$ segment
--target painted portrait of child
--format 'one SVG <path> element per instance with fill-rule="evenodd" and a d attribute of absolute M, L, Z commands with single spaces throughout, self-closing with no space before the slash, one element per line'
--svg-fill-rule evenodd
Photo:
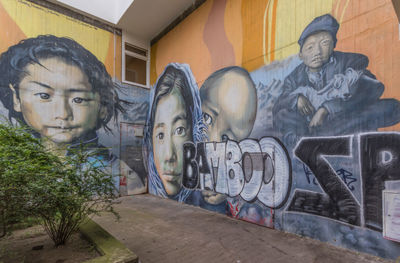
<path fill-rule="evenodd" d="M 51 150 L 57 150 L 67 154 L 67 148 L 81 143 L 99 146 L 96 131 L 102 128 L 107 131 L 111 131 L 107 125 L 111 119 L 116 118 L 119 112 L 125 111 L 118 97 L 117 88 L 113 82 L 104 65 L 89 51 L 72 39 L 50 35 L 42 35 L 37 37 L 26 39 L 11 47 L 0 56 L 0 98 L 3 105 L 8 111 L 8 120 L 19 122 L 32 128 L 32 132 L 35 136 L 43 139 L 43 143 Z"/>

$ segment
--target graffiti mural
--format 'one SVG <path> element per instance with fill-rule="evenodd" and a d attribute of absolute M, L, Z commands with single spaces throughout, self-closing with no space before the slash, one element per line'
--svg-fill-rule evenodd
<path fill-rule="evenodd" d="M 282 88 L 283 92 L 273 108 L 274 116 L 274 128 L 279 132 L 284 141 L 288 144 L 293 144 L 300 138 L 304 136 L 334 135 L 349 134 L 364 131 L 375 131 L 381 127 L 392 126 L 400 121 L 400 105 L 398 101 L 393 99 L 379 99 L 383 92 L 385 86 L 367 69 L 369 61 L 367 57 L 361 54 L 334 51 L 337 40 L 336 35 L 339 28 L 338 21 L 328 14 L 316 18 L 305 28 L 298 41 L 300 48 L 299 57 L 302 63 L 298 66 L 286 77 Z"/>
<path fill-rule="evenodd" d="M 48 35 L 26 39 L 10 48 L 0 56 L 0 68 L 2 92 L 1 100 L 8 112 L 9 120 L 15 119 L 23 124 L 31 127 L 38 137 L 49 139 L 44 141 L 50 150 L 67 150 L 64 145 L 74 145 L 78 143 L 93 144 L 94 148 L 105 148 L 98 144 L 97 129 L 102 128 L 109 129 L 107 122 L 123 109 L 117 95 L 110 77 L 101 63 L 88 51 L 76 42 L 70 39 Z M 104 161 L 110 161 L 107 157 L 103 155 Z"/>
<path fill-rule="evenodd" d="M 225 199 L 208 192 L 192 191 L 182 186 L 182 176 L 184 159 L 183 148 L 185 142 L 200 142 L 204 140 L 206 127 L 202 121 L 200 98 L 197 85 L 194 79 L 189 66 L 185 64 L 172 63 L 168 65 L 157 81 L 151 92 L 151 100 L 145 140 L 149 150 L 148 161 L 148 166 L 149 192 L 157 195 L 206 207 L 212 207 L 211 209 L 218 211 L 224 211 Z"/>
<path fill-rule="evenodd" d="M 118 74 L 112 62 L 114 58 L 109 49 L 114 53 L 114 38 L 121 38 L 114 33 L 90 26 L 47 9 L 37 7 L 33 3 L 21 1 L 0 1 L 0 10 L 5 22 L 1 31 L 6 37 L 2 41 L 2 51 L 0 57 L 0 88 L 1 116 L 15 125 L 25 125 L 30 127 L 34 136 L 43 139 L 46 148 L 61 156 L 70 154 L 71 149 L 84 145 L 86 150 L 95 153 L 93 158 L 107 167 L 115 176 L 115 184 L 118 190 L 119 184 L 120 166 L 133 171 L 140 180 L 142 187 L 146 185 L 145 173 L 144 169 L 133 166 L 126 154 L 121 158 L 119 149 L 127 147 L 120 145 L 118 124 L 134 109 L 136 113 L 135 119 L 145 122 L 147 107 L 147 94 L 139 102 L 140 96 L 134 100 L 125 97 L 128 91 L 136 89 L 122 84 L 118 79 Z M 31 21 L 22 19 L 16 13 L 32 12 Z M 64 28 L 65 23 L 76 30 L 72 32 Z M 44 29 L 41 23 L 52 24 Z M 84 38 L 85 34 L 91 35 L 91 39 Z M 138 163 L 142 163 L 141 155 Z M 101 39 L 103 44 L 97 43 Z M 140 153 L 142 152 L 140 140 Z M 113 76 L 108 72 L 113 72 Z"/>
<path fill-rule="evenodd" d="M 241 140 L 249 137 L 251 131 L 255 120 L 257 108 L 257 97 L 255 85 L 246 69 L 239 67 L 228 67 L 217 71 L 208 77 L 200 89 L 200 93 L 204 123 L 207 125 L 207 133 L 209 141 L 224 141 L 228 139 L 235 140 Z"/>
<path fill-rule="evenodd" d="M 238 143 L 234 141 L 198 143 L 196 148 L 193 143 L 186 143 L 183 145 L 184 151 L 183 155 L 184 159 L 182 175 L 182 184 L 185 188 L 192 189 L 196 189 L 209 190 L 232 197 L 240 196 L 243 200 L 250 202 L 257 199 L 264 205 L 271 208 L 277 208 L 283 205 L 287 199 L 291 183 L 291 172 L 289 158 L 287 152 L 277 139 L 265 137 L 258 142 L 251 139 L 246 139 Z"/>
<path fill-rule="evenodd" d="M 167 34 L 151 47 L 156 56 L 153 68 L 151 97 L 146 144 L 149 151 L 149 188 L 151 193 L 224 213 L 235 218 L 329 242 L 336 245 L 393 259 L 400 257 L 397 228 L 400 187 L 398 149 L 400 121 L 400 95 L 396 88 L 400 83 L 394 72 L 400 69 L 396 64 L 380 60 L 376 52 L 390 58 L 394 56 L 384 48 L 390 46 L 396 55 L 400 55 L 400 43 L 398 39 L 398 22 L 391 1 L 372 1 L 367 13 L 361 3 L 350 5 L 348 1 L 330 1 L 310 0 L 308 6 L 299 1 L 293 10 L 293 1 L 283 0 L 227 1 L 207 1 L 189 17 L 204 28 L 193 32 L 195 25 L 188 22 L 179 24 L 176 31 Z M 382 37 L 379 28 L 369 31 L 362 26 L 361 17 L 376 17 L 379 12 L 372 8 L 384 8 L 387 19 L 385 26 L 392 25 Z M 195 46 L 174 39 L 178 37 L 191 35 L 198 42 Z M 386 43 L 370 48 L 375 39 L 384 39 Z M 218 33 L 218 42 L 213 38 Z M 365 44 L 369 34 L 369 45 Z"/>
<path fill-rule="evenodd" d="M 168 66 L 158 80 L 153 93 L 147 133 L 147 142 L 150 148 L 149 155 L 149 192 L 166 197 L 168 196 L 173 197 L 180 201 L 184 201 L 188 198 L 189 192 L 185 189 L 181 187 L 181 178 L 183 159 L 183 143 L 186 141 L 192 141 L 201 136 L 200 117 L 200 107 L 199 102 L 196 98 L 197 87 L 191 77 L 188 66 L 183 65 L 173 64 Z"/>

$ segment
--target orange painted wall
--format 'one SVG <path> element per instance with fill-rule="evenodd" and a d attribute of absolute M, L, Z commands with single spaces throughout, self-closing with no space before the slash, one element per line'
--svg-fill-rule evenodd
<path fill-rule="evenodd" d="M 9 29 L 8 31 L 0 30 L 0 37 L 2 41 L 0 41 L 0 53 L 1 53 L 7 50 L 10 45 L 13 45 L 17 43 L 23 39 L 26 38 L 25 34 L 21 31 L 17 24 L 15 23 L 0 3 L 0 22 L 4 27 Z"/>
<path fill-rule="evenodd" d="M 171 62 L 176 62 L 189 64 L 197 80 L 200 84 L 214 71 L 219 68 L 233 64 L 241 64 L 242 48 L 242 43 L 241 0 L 233 1 L 228 0 L 224 6 L 217 5 L 219 1 L 210 0 L 205 3 L 154 45 L 152 47 L 151 54 L 151 84 L 155 83 L 157 77 L 163 70 L 166 65 Z M 209 28 L 210 36 L 205 40 L 204 31 L 213 6 L 217 16 L 219 11 L 224 13 L 222 22 L 225 29 L 223 38 L 228 42 L 231 47 L 230 53 L 226 56 L 224 48 L 219 48 L 219 43 L 211 43 L 207 46 L 207 40 L 220 37 L 213 32 L 213 28 Z M 212 57 L 211 54 L 215 49 L 220 55 L 218 58 Z M 210 51 L 210 46 L 212 44 L 212 50 Z"/>

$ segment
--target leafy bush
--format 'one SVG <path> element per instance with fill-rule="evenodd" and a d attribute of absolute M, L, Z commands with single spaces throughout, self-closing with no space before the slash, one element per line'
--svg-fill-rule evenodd
<path fill-rule="evenodd" d="M 118 216 L 112 209 L 112 200 L 117 197 L 111 174 L 97 156 L 97 151 L 81 145 L 73 149 L 68 149 L 69 155 L 60 157 L 45 149 L 40 140 L 35 138 L 24 128 L 16 128 L 9 125 L 0 124 L 0 210 L 1 216 L 0 221 L 3 227 L 3 237 L 8 231 L 8 226 L 26 216 L 32 216 L 40 218 L 45 230 L 54 242 L 56 246 L 64 244 L 70 236 L 89 215 L 105 211 L 111 212 Z"/>
<path fill-rule="evenodd" d="M 118 216 L 112 208 L 112 200 L 116 198 L 116 192 L 111 174 L 100 160 L 96 158 L 96 151 L 89 151 L 82 145 L 76 149 L 70 150 L 71 154 L 64 158 L 64 166 L 63 173 L 55 177 L 45 178 L 48 180 L 41 180 L 34 198 L 34 203 L 41 204 L 34 213 L 41 217 L 46 231 L 57 246 L 64 243 L 69 237 L 89 215 L 105 211 L 111 212 Z M 40 191 L 45 190 L 46 194 Z"/>
<path fill-rule="evenodd" d="M 41 144 L 39 140 L 33 137 L 22 128 L 15 128 L 8 124 L 1 124 L 0 127 L 0 221 L 2 228 L 1 238 L 9 231 L 9 226 L 19 221 L 29 215 L 33 204 L 31 201 L 31 185 L 35 183 L 40 178 L 46 177 L 57 172 L 57 170 L 61 170 L 62 165 L 58 157 L 48 153 Z"/>

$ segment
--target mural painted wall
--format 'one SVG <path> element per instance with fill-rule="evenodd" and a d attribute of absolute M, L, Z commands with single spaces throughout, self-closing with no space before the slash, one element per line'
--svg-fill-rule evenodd
<path fill-rule="evenodd" d="M 387 0 L 234 0 L 208 0 L 152 47 L 151 80 L 153 84 L 145 140 L 148 152 L 149 189 L 150 193 L 223 213 L 233 217 L 280 230 L 307 236 L 355 250 L 393 259 L 400 256 L 399 202 L 400 198 L 400 158 L 400 93 L 397 88 L 400 84 L 400 45 L 397 16 L 391 1 Z"/>
<path fill-rule="evenodd" d="M 119 188 L 120 184 L 126 187 L 125 170 L 131 171 L 130 190 L 137 192 L 146 192 L 147 185 L 142 158 L 139 165 L 131 161 L 133 155 L 137 155 L 141 158 L 142 140 L 133 140 L 130 135 L 123 134 L 120 123 L 132 123 L 144 125 L 148 106 L 148 91 L 121 84 L 121 35 L 91 25 L 25 0 L 0 0 L 0 114 L 15 125 L 23 124 L 31 127 L 34 136 L 43 138 L 47 148 L 61 155 L 67 154 L 69 149 L 85 143 L 88 151 L 96 151 L 95 161 L 103 162 L 115 176 L 115 185 Z"/>

